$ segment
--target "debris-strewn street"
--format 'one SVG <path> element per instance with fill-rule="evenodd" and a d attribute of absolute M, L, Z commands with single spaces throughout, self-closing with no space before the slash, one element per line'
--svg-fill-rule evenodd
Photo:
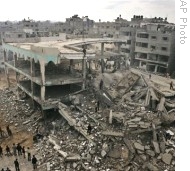
<path fill-rule="evenodd" d="M 64 102 L 64 99 L 58 103 L 58 109 L 47 111 L 45 121 L 39 109 L 33 110 L 30 106 L 30 102 L 26 97 L 22 99 L 18 99 L 14 88 L 9 90 L 5 88 L 5 81 L 3 75 L 1 75 L 0 106 L 0 124 L 2 129 L 6 130 L 6 126 L 9 125 L 13 133 L 13 137 L 6 137 L 0 138 L 1 145 L 4 149 L 6 145 L 12 146 L 13 143 L 19 143 L 23 146 L 30 147 L 32 151 L 32 155 L 35 154 L 38 160 L 38 170 L 43 171 L 48 171 L 57 170 L 63 171 L 88 170 L 95 171 L 99 170 L 112 171 L 148 171 L 175 170 L 175 92 L 169 88 L 170 79 L 154 75 L 149 79 L 148 74 L 132 69 L 125 72 L 119 71 L 112 73 L 106 73 L 97 75 L 92 79 L 86 91 L 82 91 L 71 95 L 70 101 Z M 1 167 L 8 167 L 13 170 L 15 156 L 8 157 L 4 156 L 1 160 Z M 32 170 L 32 164 L 21 156 L 19 158 L 21 170 Z M 87 132 L 89 123 L 93 129 L 89 135 Z M 101 78 L 103 81 L 103 87 L 100 91 L 99 86 Z M 33 139 L 37 134 L 42 136 L 35 141 Z"/>

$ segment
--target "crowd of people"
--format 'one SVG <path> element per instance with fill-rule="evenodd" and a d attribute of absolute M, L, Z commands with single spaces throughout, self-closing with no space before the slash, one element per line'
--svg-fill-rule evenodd
<path fill-rule="evenodd" d="M 14 142 L 12 146 L 13 147 L 9 147 L 7 144 L 4 150 L 0 144 L 0 158 L 3 158 L 3 156 L 7 156 L 8 157 L 13 156 L 18 157 L 16 156 L 23 156 L 23 158 L 26 158 L 27 156 L 27 160 L 30 162 L 32 162 L 33 168 L 35 171 L 37 168 L 37 159 L 34 154 L 32 158 L 31 156 L 31 152 L 29 147 L 28 146 L 26 150 L 25 147 L 26 146 L 21 146 L 19 142 L 17 145 Z M 18 159 L 16 158 L 14 162 L 13 163 L 15 167 L 16 171 L 20 171 L 20 165 Z M 12 132 L 8 124 L 7 128 L 6 126 L 8 136 L 12 136 Z M 1 129 L 1 126 L 0 129 L 0 136 L 1 138 L 5 136 L 6 133 Z M 5 168 L 2 168 L 0 171 L 12 171 L 9 168 L 9 167 Z"/>

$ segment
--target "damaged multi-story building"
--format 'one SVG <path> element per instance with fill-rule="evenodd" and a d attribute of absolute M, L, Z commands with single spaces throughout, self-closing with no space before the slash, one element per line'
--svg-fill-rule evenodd
<path fill-rule="evenodd" d="M 105 39 L 101 40 L 91 40 L 85 41 L 85 43 L 80 40 L 74 41 L 55 41 L 32 43 L 7 43 L 3 42 L 4 56 L 5 70 L 6 78 L 7 76 L 8 87 L 10 86 L 9 75 L 10 68 L 16 72 L 16 80 L 18 89 L 17 90 L 18 96 L 23 93 L 32 98 L 34 108 L 37 104 L 41 107 L 42 111 L 53 108 L 57 108 L 58 102 L 63 99 L 69 98 L 72 93 L 85 89 L 87 71 L 91 70 L 91 61 L 95 59 L 96 54 L 94 50 L 87 49 L 85 54 L 83 51 L 82 46 L 91 44 L 96 43 L 101 43 L 101 54 L 99 54 L 100 59 L 98 58 L 102 63 L 102 72 L 104 72 L 105 65 L 103 60 L 104 50 L 104 44 L 112 42 L 118 43 L 119 48 L 123 42 L 122 40 L 109 40 Z"/>

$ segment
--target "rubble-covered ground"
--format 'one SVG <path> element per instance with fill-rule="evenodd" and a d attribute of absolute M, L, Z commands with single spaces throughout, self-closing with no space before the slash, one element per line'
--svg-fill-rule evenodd
<path fill-rule="evenodd" d="M 30 102 L 27 98 L 20 100 L 14 94 L 14 90 L 8 90 L 4 89 L 0 91 L 1 118 L 4 118 L 3 122 L 9 123 L 15 131 L 13 137 L 16 136 L 17 128 L 21 132 L 20 139 L 24 141 L 20 145 L 31 146 L 39 161 L 39 171 L 48 170 L 73 171 L 77 170 L 108 171 L 168 171 L 175 170 L 175 92 L 169 89 L 170 80 L 154 75 L 149 80 L 148 76 L 134 71 L 133 72 L 129 71 L 122 72 L 99 74 L 93 79 L 86 91 L 73 95 L 72 101 L 65 103 L 60 102 L 58 110 L 50 110 L 46 112 L 47 119 L 43 120 L 41 113 L 37 110 L 33 111 L 30 107 Z M 45 136 L 36 143 L 33 143 L 32 138 L 36 131 Z M 87 127 L 90 122 L 93 129 L 91 135 L 87 134 Z M 95 113 L 96 101 L 100 101 L 100 110 Z M 100 79 L 104 80 L 103 90 L 99 90 L 99 86 Z M 8 138 L 1 140 L 2 145 L 8 143 Z M 58 113 L 60 112 L 67 119 L 65 119 Z"/>

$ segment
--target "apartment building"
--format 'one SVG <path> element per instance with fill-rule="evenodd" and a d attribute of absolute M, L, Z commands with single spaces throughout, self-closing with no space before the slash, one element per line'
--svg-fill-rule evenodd
<path fill-rule="evenodd" d="M 162 73 L 168 73 L 172 74 L 175 70 L 174 66 L 175 60 L 175 29 L 174 25 L 170 24 L 146 23 L 141 23 L 142 27 L 136 30 L 135 45 L 135 61 L 134 65 L 138 67 L 147 71 Z"/>

